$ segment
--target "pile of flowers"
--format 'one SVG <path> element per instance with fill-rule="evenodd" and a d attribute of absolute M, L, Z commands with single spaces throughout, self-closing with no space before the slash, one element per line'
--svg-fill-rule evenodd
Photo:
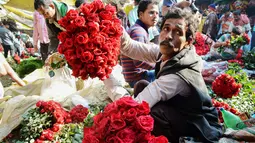
<path fill-rule="evenodd" d="M 59 53 L 64 54 L 66 59 L 68 63 L 71 67 L 75 77 L 80 77 L 85 80 L 89 77 L 93 78 L 98 77 L 102 80 L 108 78 L 110 73 L 112 72 L 112 68 L 117 64 L 117 59 L 119 54 L 120 42 L 120 37 L 122 33 L 121 21 L 117 18 L 116 14 L 116 10 L 114 6 L 108 5 L 104 5 L 101 0 L 95 0 L 91 3 L 87 3 L 82 5 L 79 10 L 71 10 L 67 13 L 65 17 L 59 20 L 59 24 L 66 30 L 60 33 L 58 37 L 61 43 L 58 48 Z"/>
<path fill-rule="evenodd" d="M 196 34 L 194 45 L 196 49 L 197 54 L 200 55 L 206 55 L 210 50 L 210 46 L 207 42 L 207 38 L 206 40 L 205 37 L 203 37 L 202 33 L 198 32 Z"/>
<path fill-rule="evenodd" d="M 27 114 L 24 114 L 20 127 L 17 127 L 13 132 L 5 138 L 5 141 L 10 142 L 32 142 L 36 143 L 51 142 L 69 142 L 73 140 L 80 140 L 82 143 L 83 135 L 83 126 L 84 128 L 83 120 L 87 117 L 88 113 L 88 109 L 80 105 L 75 106 L 70 112 L 66 111 L 59 103 L 51 100 L 52 101 L 38 101 L 36 104 L 36 108 L 30 109 Z M 15 135 L 14 137 L 10 135 Z"/>
<path fill-rule="evenodd" d="M 150 134 L 153 129 L 154 121 L 152 117 L 149 115 L 150 111 L 149 105 L 145 101 L 139 104 L 130 97 L 124 97 L 116 101 L 107 105 L 104 109 L 104 111 L 95 116 L 93 125 L 90 127 L 84 127 L 84 136 L 83 143 L 90 143 L 92 139 L 94 143 L 104 142 L 108 143 L 115 142 L 130 142 L 140 143 L 144 142 L 151 143 L 168 143 L 168 139 L 163 136 L 156 137 Z"/>
<path fill-rule="evenodd" d="M 240 113 L 237 109 L 233 108 L 228 104 L 224 102 L 220 102 L 214 99 L 212 99 L 212 103 L 214 107 L 216 107 L 217 110 L 219 115 L 219 119 L 222 124 L 224 122 L 221 111 L 220 110 L 221 107 L 228 111 L 229 111 L 236 115 L 239 115 Z"/>
<path fill-rule="evenodd" d="M 224 98 L 232 98 L 232 96 L 237 96 L 240 91 L 240 90 L 242 86 L 241 84 L 237 83 L 236 82 L 234 78 L 227 74 L 221 74 L 221 75 L 216 78 L 216 79 L 212 84 L 212 89 L 216 95 Z"/>

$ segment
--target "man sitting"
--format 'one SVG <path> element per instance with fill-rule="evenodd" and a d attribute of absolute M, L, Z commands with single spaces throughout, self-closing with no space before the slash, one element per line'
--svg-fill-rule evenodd
<path fill-rule="evenodd" d="M 154 128 L 153 133 L 156 135 L 163 135 L 167 137 L 170 142 L 179 142 L 179 137 L 184 136 L 191 136 L 196 137 L 202 140 L 202 142 L 213 142 L 218 140 L 222 133 L 221 127 L 218 123 L 218 117 L 217 110 L 213 106 L 201 73 L 202 67 L 202 59 L 198 56 L 192 43 L 198 24 L 197 20 L 189 8 L 180 9 L 176 7 L 172 7 L 164 18 L 161 26 L 161 30 L 159 38 L 160 44 L 159 49 L 157 45 L 150 45 L 133 41 L 124 31 L 121 44 L 121 52 L 126 55 L 134 59 L 156 63 L 156 67 L 155 71 L 156 75 L 156 80 L 148 85 L 139 93 L 135 99 L 139 102 L 145 101 L 148 102 L 151 109 L 151 114 L 154 119 Z"/>

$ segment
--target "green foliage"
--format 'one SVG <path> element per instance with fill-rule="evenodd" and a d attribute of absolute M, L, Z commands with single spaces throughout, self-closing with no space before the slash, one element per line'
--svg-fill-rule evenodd
<path fill-rule="evenodd" d="M 57 141 L 61 143 L 82 143 L 83 135 L 83 129 L 84 125 L 82 124 L 65 124 L 61 129 L 59 133 L 56 135 L 55 135 L 54 139 L 57 143 Z"/>
<path fill-rule="evenodd" d="M 226 74 L 228 74 L 233 77 L 236 81 L 237 82 L 242 84 L 242 87 L 240 92 L 238 96 L 231 98 L 233 99 L 227 99 L 223 101 L 226 102 L 235 108 L 242 112 L 247 112 L 251 114 L 254 113 L 255 109 L 255 80 L 250 80 L 248 76 L 247 75 L 237 63 L 229 63 L 228 69 L 226 72 Z"/>
<path fill-rule="evenodd" d="M 34 140 L 34 139 L 38 138 L 44 129 L 49 128 L 52 124 L 52 115 L 48 114 L 49 113 L 44 113 L 42 114 L 38 108 L 35 108 L 30 110 L 29 109 L 28 113 L 23 115 L 23 119 L 20 125 L 21 125 L 20 134 L 21 138 L 25 140 L 26 141 Z"/>
<path fill-rule="evenodd" d="M 39 60 L 34 58 L 31 58 L 24 60 L 17 66 L 16 71 L 18 75 L 22 78 L 23 78 L 28 74 L 32 73 L 33 71 L 37 69 L 42 68 L 43 64 L 42 60 Z"/>
<path fill-rule="evenodd" d="M 15 72 L 17 70 L 15 69 L 19 66 L 18 65 L 14 59 L 13 58 L 13 57 L 8 56 L 10 57 L 6 58 L 6 60 Z"/>
<path fill-rule="evenodd" d="M 103 110 L 106 105 L 106 103 L 101 103 L 103 104 L 90 104 L 89 107 L 90 105 L 89 113 L 85 119 L 84 118 L 84 123 L 85 127 L 91 127 L 93 124 L 93 117 L 99 113 L 103 111 Z"/>
<path fill-rule="evenodd" d="M 244 62 L 244 64 L 245 68 L 251 70 L 255 70 L 255 52 L 248 52 L 246 56 L 243 58 Z"/>

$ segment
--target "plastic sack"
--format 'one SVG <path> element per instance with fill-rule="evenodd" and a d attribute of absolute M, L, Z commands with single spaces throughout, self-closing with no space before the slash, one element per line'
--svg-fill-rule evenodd
<path fill-rule="evenodd" d="M 209 62 L 203 61 L 203 65 L 202 74 L 203 78 L 206 83 L 212 83 L 216 78 L 218 76 L 223 73 L 224 73 L 227 68 L 228 63 L 227 61 L 217 62 Z"/>

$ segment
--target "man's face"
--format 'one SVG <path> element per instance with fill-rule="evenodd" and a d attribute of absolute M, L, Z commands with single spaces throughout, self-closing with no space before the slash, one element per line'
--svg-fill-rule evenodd
<path fill-rule="evenodd" d="M 55 12 L 56 14 L 55 9 L 55 7 L 53 3 L 51 4 L 50 4 L 48 8 L 41 6 L 36 10 L 40 13 L 40 14 L 44 16 L 45 19 L 51 19 L 55 17 Z"/>
<path fill-rule="evenodd" d="M 170 18 L 165 21 L 165 22 L 160 33 L 159 39 L 160 45 L 160 52 L 161 52 L 163 56 L 170 58 L 171 58 L 182 50 L 188 43 L 186 40 L 186 35 L 187 27 L 185 23 L 184 19 L 178 19 Z"/>
<path fill-rule="evenodd" d="M 139 14 L 139 18 L 148 28 L 156 25 L 158 21 L 159 17 L 159 13 L 158 6 L 156 4 L 152 4 L 152 3 L 148 5 L 146 10 L 144 12 L 140 12 Z"/>

